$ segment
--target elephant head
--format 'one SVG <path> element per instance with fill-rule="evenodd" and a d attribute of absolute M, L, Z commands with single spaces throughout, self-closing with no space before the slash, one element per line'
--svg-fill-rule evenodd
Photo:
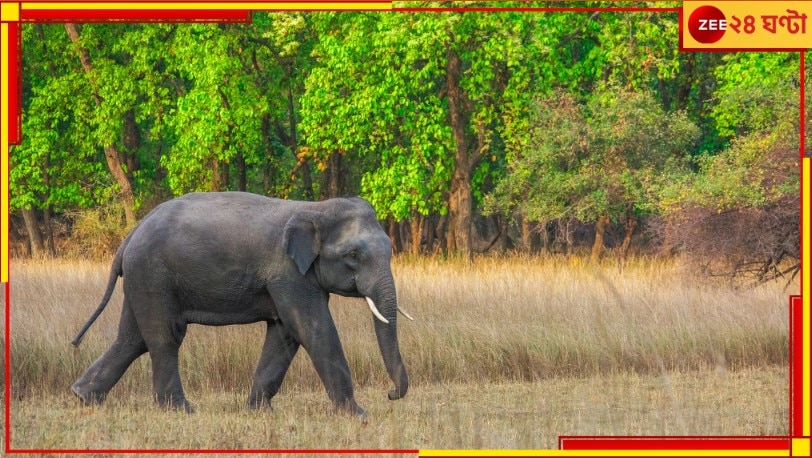
<path fill-rule="evenodd" d="M 362 199 L 334 199 L 314 205 L 312 209 L 297 212 L 289 219 L 284 231 L 284 246 L 287 254 L 294 262 L 300 274 L 305 275 L 312 271 L 323 290 L 340 295 L 365 298 L 373 315 L 377 341 L 388 373 L 396 387 L 387 395 L 392 401 L 403 397 L 408 389 L 408 376 L 399 349 L 397 333 L 397 311 L 412 319 L 398 307 L 395 284 L 390 265 L 391 257 L 391 245 L 388 236 L 382 229 L 370 204 Z"/>

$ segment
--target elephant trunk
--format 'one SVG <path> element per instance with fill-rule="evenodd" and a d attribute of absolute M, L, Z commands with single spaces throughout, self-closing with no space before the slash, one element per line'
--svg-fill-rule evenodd
<path fill-rule="evenodd" d="M 377 317 L 374 320 L 375 332 L 384 363 L 390 377 L 395 385 L 395 389 L 389 392 L 388 396 L 390 400 L 396 400 L 404 397 L 408 389 L 408 376 L 399 349 L 397 333 L 397 313 L 398 307 L 394 284 L 391 274 L 389 280 L 377 288 L 374 294 L 368 297 L 372 309 L 376 308 L 388 323 Z"/>

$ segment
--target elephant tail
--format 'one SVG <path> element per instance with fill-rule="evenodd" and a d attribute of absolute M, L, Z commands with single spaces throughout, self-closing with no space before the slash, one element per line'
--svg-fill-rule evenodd
<path fill-rule="evenodd" d="M 119 247 L 114 257 L 111 268 L 105 293 L 100 303 L 97 308 L 89 319 L 84 325 L 70 343 L 74 346 L 79 346 L 82 340 L 84 335 L 89 328 L 95 321 L 106 307 L 113 293 L 118 277 L 123 276 L 122 262 L 123 254 L 130 238 L 131 233 L 125 239 Z"/>

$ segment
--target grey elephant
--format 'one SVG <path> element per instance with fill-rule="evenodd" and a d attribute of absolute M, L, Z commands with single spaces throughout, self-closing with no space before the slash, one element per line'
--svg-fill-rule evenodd
<path fill-rule="evenodd" d="M 115 254 L 106 290 L 99 306 L 71 343 L 78 346 L 84 334 L 107 305 L 119 276 L 123 278 L 124 300 L 117 337 L 107 351 L 72 385 L 72 390 L 85 404 L 101 403 L 134 360 L 148 351 L 152 364 L 154 398 L 160 405 L 194 411 L 184 394 L 178 367 L 178 353 L 189 323 L 218 326 L 259 322 L 268 323 L 266 336 L 248 400 L 249 408 L 269 407 L 300 345 L 305 348 L 335 408 L 361 415 L 365 412 L 355 401 L 349 368 L 328 305 L 329 293 L 365 298 L 372 312 L 377 341 L 387 370 L 396 387 L 387 394 L 392 401 L 407 394 L 408 376 L 398 345 L 396 289 L 390 266 L 391 245 L 370 204 L 359 198 L 342 198 L 316 202 L 285 201 L 242 192 L 190 193 L 157 206 L 129 233 Z"/>

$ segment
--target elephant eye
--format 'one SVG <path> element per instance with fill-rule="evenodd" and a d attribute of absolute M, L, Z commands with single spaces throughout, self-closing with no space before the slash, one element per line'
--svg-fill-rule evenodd
<path fill-rule="evenodd" d="M 357 249 L 354 249 L 347 251 L 344 255 L 345 258 L 349 260 L 355 261 L 359 261 L 360 257 L 360 255 Z"/>

